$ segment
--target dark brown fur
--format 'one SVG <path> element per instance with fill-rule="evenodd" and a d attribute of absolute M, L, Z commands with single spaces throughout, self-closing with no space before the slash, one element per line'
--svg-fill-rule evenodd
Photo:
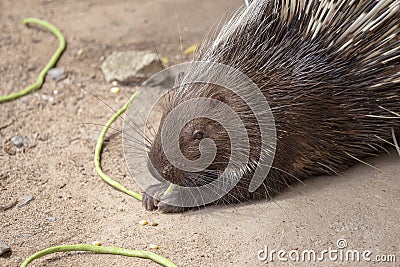
<path fill-rule="evenodd" d="M 277 147 L 272 167 L 262 186 L 252 193 L 248 192 L 248 185 L 260 154 L 260 139 L 257 121 L 243 101 L 220 88 L 214 87 L 196 87 L 183 89 L 172 98 L 170 109 L 186 99 L 201 96 L 216 98 L 232 107 L 244 122 L 251 141 L 251 156 L 248 170 L 234 189 L 216 203 L 229 203 L 257 198 L 271 197 L 295 181 L 319 174 L 336 174 L 348 168 L 367 156 L 379 154 L 387 142 L 393 138 L 392 133 L 400 131 L 400 29 L 395 27 L 400 24 L 400 13 L 398 9 L 382 23 L 371 30 L 361 31 L 367 24 L 390 8 L 382 9 L 359 27 L 345 33 L 363 13 L 369 13 L 377 4 L 376 0 L 357 1 L 351 6 L 345 6 L 345 1 L 336 1 L 336 10 L 324 15 L 318 1 L 296 3 L 294 8 L 285 9 L 286 1 L 273 0 L 254 3 L 245 10 L 240 10 L 224 28 L 211 46 L 206 42 L 199 55 L 199 59 L 226 64 L 243 72 L 259 87 L 271 107 L 277 131 Z M 200 119 L 191 123 L 183 130 L 179 148 L 188 159 L 196 159 L 200 155 L 192 136 L 193 132 L 201 130 L 205 136 L 214 139 L 218 148 L 216 163 L 209 170 L 224 170 L 224 161 L 229 160 L 229 144 L 221 126 L 206 119 Z M 170 165 L 163 154 L 158 132 L 150 152 L 150 160 L 158 171 L 166 180 L 187 186 L 206 182 L 191 180 L 187 174 Z M 157 209 L 167 212 L 178 212 L 186 209 L 165 205 L 145 193 L 143 203 L 146 209 Z M 160 196 L 166 189 L 165 183 L 145 190 Z M 323 26 L 318 30 L 309 29 L 310 23 L 319 19 Z M 382 41 L 382 33 L 390 32 L 386 39 Z M 394 0 L 387 2 L 393 6 L 400 3 Z M 169 197 L 178 197 L 180 192 L 176 192 Z M 216 179 L 211 174 L 208 179 Z"/>

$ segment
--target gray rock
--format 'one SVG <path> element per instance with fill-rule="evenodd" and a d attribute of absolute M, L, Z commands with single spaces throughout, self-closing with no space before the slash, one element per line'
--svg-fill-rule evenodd
<path fill-rule="evenodd" d="M 54 102 L 54 97 L 51 97 L 53 96 L 43 94 L 42 96 L 41 94 L 41 98 L 46 101 L 50 102 Z"/>
<path fill-rule="evenodd" d="M 50 217 L 46 218 L 46 220 L 52 222 L 56 221 L 56 217 Z"/>
<path fill-rule="evenodd" d="M 15 147 L 20 148 L 24 146 L 26 147 L 29 146 L 29 138 L 28 138 L 24 136 L 17 136 L 19 135 L 15 136 L 11 138 L 11 142 L 13 143 Z"/>
<path fill-rule="evenodd" d="M 114 52 L 103 62 L 102 66 L 102 70 L 106 81 L 108 82 L 117 81 L 123 84 L 142 81 L 161 70 L 162 70 L 161 64 L 157 54 L 149 51 L 128 51 L 126 52 Z"/>
<path fill-rule="evenodd" d="M 33 199 L 34 201 L 34 196 L 30 194 L 29 195 L 25 195 L 22 200 L 22 202 L 18 204 L 18 206 L 22 206 L 26 205 L 32 201 Z"/>
<path fill-rule="evenodd" d="M 16 146 L 17 148 L 21 148 L 23 145 L 23 137 L 21 136 L 15 136 L 11 138 L 11 140 L 15 147 Z"/>
<path fill-rule="evenodd" d="M 66 78 L 67 77 L 67 73 L 65 69 L 66 68 L 52 68 L 46 73 L 57 82 L 62 80 Z"/>
<path fill-rule="evenodd" d="M 28 105 L 29 103 L 29 101 L 23 98 L 18 101 L 23 105 Z"/>
<path fill-rule="evenodd" d="M 0 240 L 0 256 L 6 253 L 11 251 L 11 249 L 4 241 Z"/>

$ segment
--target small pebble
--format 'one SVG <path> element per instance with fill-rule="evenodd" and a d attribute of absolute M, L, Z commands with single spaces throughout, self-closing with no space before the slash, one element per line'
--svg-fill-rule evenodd
<path fill-rule="evenodd" d="M 97 246 L 101 246 L 101 242 L 99 241 L 94 241 L 93 240 L 92 245 Z"/>
<path fill-rule="evenodd" d="M 46 218 L 46 220 L 53 222 L 56 221 L 56 217 L 50 217 Z"/>
<path fill-rule="evenodd" d="M 153 221 L 151 225 L 154 226 L 158 226 L 158 222 Z"/>
<path fill-rule="evenodd" d="M 22 200 L 22 202 L 18 204 L 18 206 L 22 206 L 26 205 L 32 201 L 33 199 L 34 201 L 34 196 L 30 194 L 29 195 L 25 195 Z"/>
<path fill-rule="evenodd" d="M 120 92 L 120 87 L 112 87 L 110 91 L 115 94 L 116 94 Z"/>
<path fill-rule="evenodd" d="M 16 146 L 17 148 L 21 148 L 23 146 L 24 142 L 24 138 L 21 136 L 15 136 L 11 138 L 11 140 L 15 147 Z"/>
<path fill-rule="evenodd" d="M 54 91 L 53 89 L 53 94 L 56 95 L 58 94 L 58 90 L 56 88 Z"/>
<path fill-rule="evenodd" d="M 6 253 L 11 251 L 11 249 L 4 241 L 0 240 L 0 256 Z"/>
<path fill-rule="evenodd" d="M 21 99 L 19 100 L 20 104 L 24 105 L 28 105 L 30 103 L 25 99 Z"/>
<path fill-rule="evenodd" d="M 76 54 L 77 56 L 81 56 L 83 54 L 84 50 L 82 48 L 78 50 Z"/>
<path fill-rule="evenodd" d="M 159 246 L 154 244 L 150 244 L 149 247 L 150 248 L 156 250 L 160 247 Z"/>
<path fill-rule="evenodd" d="M 66 78 L 67 77 L 67 73 L 65 69 L 66 68 L 53 68 L 49 70 L 47 74 L 57 82 L 58 82 Z"/>
<path fill-rule="evenodd" d="M 148 224 L 148 221 L 146 220 L 142 220 L 138 222 L 140 223 L 139 224 L 143 226 Z"/>
<path fill-rule="evenodd" d="M 115 87 L 119 86 L 118 85 L 118 82 L 116 81 L 112 81 L 112 85 Z"/>
<path fill-rule="evenodd" d="M 54 102 L 54 97 L 43 94 L 42 96 L 41 94 L 41 97 L 42 99 L 47 101 L 50 102 Z"/>

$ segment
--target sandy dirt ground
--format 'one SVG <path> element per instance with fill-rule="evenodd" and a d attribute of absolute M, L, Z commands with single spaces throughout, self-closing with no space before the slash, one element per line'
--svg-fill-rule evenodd
<path fill-rule="evenodd" d="M 170 64 L 186 61 L 187 57 L 182 55 L 179 39 L 178 20 L 184 48 L 201 40 L 213 24 L 218 24 L 219 19 L 242 4 L 239 0 L 198 1 L 194 0 L 118 1 L 0 0 L 0 95 L 16 91 L 33 82 L 57 46 L 57 40 L 48 32 L 37 27 L 27 28 L 22 23 L 23 18 L 33 16 L 48 20 L 58 26 L 67 39 L 68 48 L 57 66 L 68 69 L 68 78 L 58 83 L 48 78 L 42 89 L 18 100 L 0 105 L 0 206 L 5 206 L 31 193 L 35 198 L 27 205 L 0 211 L 0 238 L 11 247 L 13 253 L 0 257 L 0 266 L 17 266 L 28 256 L 46 247 L 63 244 L 88 243 L 97 240 L 106 245 L 149 250 L 149 244 L 159 244 L 158 252 L 182 266 L 400 266 L 400 157 L 394 152 L 366 160 L 375 168 L 361 164 L 335 177 L 316 177 L 294 186 L 272 201 L 251 202 L 227 207 L 213 207 L 181 214 L 163 214 L 145 211 L 139 202 L 113 189 L 99 179 L 94 170 L 93 156 L 96 140 L 103 125 L 117 108 L 123 105 L 135 88 L 125 86 L 120 94 L 110 94 L 111 85 L 105 82 L 100 67 L 103 59 L 113 51 L 124 51 L 132 49 L 154 49 L 153 41 L 161 56 L 170 58 Z M 348 246 L 342 250 L 372 251 L 371 262 L 346 262 L 326 260 L 321 263 L 289 263 L 262 261 L 257 257 L 262 249 L 292 251 L 336 249 L 338 239 L 344 239 Z M 115 256 L 73 252 L 47 256 L 34 262 L 31 266 L 157 266 L 148 260 Z M 104 148 L 102 161 L 105 171 L 112 177 L 133 190 L 141 191 L 127 169 L 122 151 L 121 134 L 117 131 L 110 131 Z M 396 255 L 398 262 L 374 263 L 376 255 Z M 10 140 L 17 135 L 25 138 L 26 144 L 22 149 L 15 149 Z M 142 226 L 137 223 L 142 219 L 159 222 L 158 226 Z M 114 127 L 121 130 L 122 125 L 120 120 Z"/>

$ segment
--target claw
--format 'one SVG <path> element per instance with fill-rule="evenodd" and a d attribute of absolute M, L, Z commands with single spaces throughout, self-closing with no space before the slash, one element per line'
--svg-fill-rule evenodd
<path fill-rule="evenodd" d="M 189 209 L 188 208 L 177 206 L 169 205 L 162 201 L 163 199 L 174 198 L 180 198 L 179 190 L 173 191 L 175 192 L 165 195 L 164 194 L 170 184 L 160 183 L 155 185 L 149 186 L 143 194 L 142 202 L 142 206 L 147 210 L 151 211 L 156 209 L 161 212 L 166 213 L 177 213 L 182 212 Z M 157 200 L 160 199 L 161 201 Z"/>

